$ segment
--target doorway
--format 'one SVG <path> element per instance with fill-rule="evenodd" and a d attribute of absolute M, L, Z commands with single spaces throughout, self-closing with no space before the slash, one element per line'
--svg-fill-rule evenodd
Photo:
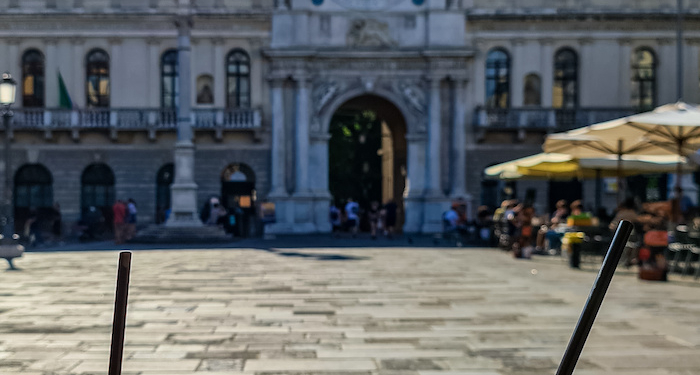
<path fill-rule="evenodd" d="M 402 228 L 404 220 L 403 196 L 406 185 L 407 144 L 406 139 L 406 122 L 399 109 L 391 102 L 377 95 L 362 95 L 349 100 L 339 107 L 331 118 L 329 127 L 330 139 L 328 143 L 329 188 L 334 204 L 342 210 L 348 199 L 352 198 L 359 203 L 361 209 L 360 226 L 361 230 L 369 230 L 369 225 L 366 214 L 374 200 L 382 206 L 392 200 L 396 205 L 396 228 Z"/>

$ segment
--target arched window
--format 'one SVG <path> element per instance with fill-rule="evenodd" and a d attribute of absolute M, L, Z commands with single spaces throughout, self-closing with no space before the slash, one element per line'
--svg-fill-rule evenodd
<path fill-rule="evenodd" d="M 92 206 L 101 214 L 103 219 L 111 223 L 111 207 L 115 200 L 115 178 L 112 169 L 104 163 L 95 163 L 86 167 L 82 174 L 81 181 L 81 210 L 84 215 L 91 211 Z"/>
<path fill-rule="evenodd" d="M 656 59 L 653 51 L 645 47 L 635 50 L 632 57 L 631 94 L 632 105 L 641 110 L 650 110 L 655 107 L 656 87 Z"/>
<path fill-rule="evenodd" d="M 555 55 L 554 62 L 554 70 L 553 107 L 562 109 L 567 108 L 576 108 L 578 105 L 578 58 L 575 51 L 567 47 L 558 50 Z"/>
<path fill-rule="evenodd" d="M 43 54 L 39 51 L 35 49 L 30 49 L 23 54 L 22 59 L 22 79 L 23 107 L 44 107 L 45 103 L 45 60 Z"/>
<path fill-rule="evenodd" d="M 166 212 L 171 206 L 171 192 L 170 188 L 174 181 L 174 163 L 164 164 L 158 171 L 156 179 L 156 225 L 165 222 L 166 218 Z"/>
<path fill-rule="evenodd" d="M 108 53 L 100 49 L 94 49 L 87 54 L 86 61 L 86 81 L 87 107 L 108 107 L 110 103 L 110 65 Z"/>
<path fill-rule="evenodd" d="M 14 205 L 15 229 L 18 233 L 22 233 L 27 219 L 31 216 L 36 216 L 36 219 L 41 221 L 44 225 L 49 218 L 53 202 L 53 191 L 52 187 L 53 179 L 49 170 L 44 166 L 40 164 L 27 164 L 18 169 L 14 178 Z"/>
<path fill-rule="evenodd" d="M 524 82 L 523 105 L 528 106 L 541 106 L 541 80 L 538 74 L 532 73 L 525 76 Z"/>
<path fill-rule="evenodd" d="M 507 52 L 502 49 L 498 48 L 490 51 L 487 56 L 486 63 L 486 106 L 493 108 L 508 108 L 510 104 L 509 89 L 510 91 L 510 58 Z"/>
<path fill-rule="evenodd" d="M 227 70 L 227 108 L 246 108 L 250 107 L 250 59 L 247 53 L 240 49 L 234 49 L 228 54 L 226 62 Z"/>
<path fill-rule="evenodd" d="M 161 106 L 164 108 L 176 108 L 178 103 L 179 87 L 178 53 L 176 49 L 171 49 L 163 53 L 161 61 Z"/>

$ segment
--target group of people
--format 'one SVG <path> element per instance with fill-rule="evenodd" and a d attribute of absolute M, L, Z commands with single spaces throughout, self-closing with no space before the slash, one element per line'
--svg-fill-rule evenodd
<path fill-rule="evenodd" d="M 134 199 L 130 198 L 126 200 L 118 199 L 112 207 L 114 240 L 116 244 L 121 244 L 132 239 L 136 233 L 137 215 L 138 211 Z M 95 211 L 95 207 L 90 207 L 90 211 Z"/>
<path fill-rule="evenodd" d="M 567 219 L 578 220 L 582 223 L 584 222 L 590 225 L 596 221 L 592 215 L 584 210 L 584 206 L 581 200 L 575 200 L 569 205 L 566 200 L 558 200 L 554 212 L 546 217 L 537 216 L 534 206 L 512 199 L 503 201 L 500 207 L 496 209 L 493 216 L 494 230 L 499 246 L 505 249 L 512 250 L 514 255 L 519 258 L 528 258 L 534 253 L 555 253 L 560 251 L 561 245 L 561 230 L 557 230 L 559 226 L 567 223 Z"/>
<path fill-rule="evenodd" d="M 369 226 L 371 238 L 375 240 L 380 232 L 388 238 L 392 238 L 395 232 L 397 217 L 397 205 L 393 200 L 389 200 L 382 206 L 376 201 L 372 201 L 367 209 L 363 209 L 353 198 L 349 198 L 341 211 L 332 201 L 329 208 L 329 220 L 332 226 L 332 232 L 335 237 L 339 236 L 340 232 L 347 231 L 351 233 L 353 237 L 356 237 L 360 228 L 361 220 L 365 219 Z"/>
<path fill-rule="evenodd" d="M 200 218 L 203 224 L 210 226 L 219 226 L 224 228 L 226 232 L 231 233 L 235 236 L 245 237 L 250 229 L 248 219 L 238 201 L 234 199 L 231 207 L 227 209 L 222 203 L 220 197 L 216 196 L 211 196 L 205 203 L 200 212 Z"/>

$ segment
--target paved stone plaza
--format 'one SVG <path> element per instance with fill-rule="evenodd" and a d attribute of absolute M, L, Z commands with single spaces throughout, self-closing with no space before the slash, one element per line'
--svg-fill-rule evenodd
<path fill-rule="evenodd" d="M 554 374 L 596 274 L 594 270 L 572 271 L 560 259 L 548 258 L 520 262 L 495 249 L 398 248 L 260 248 L 253 249 L 143 250 L 134 251 L 126 335 L 124 374 L 159 375 L 200 374 L 449 375 L 525 375 Z M 0 273 L 0 374 L 103 374 L 107 373 L 117 259 L 117 251 L 30 252 L 16 262 L 22 271 Z M 700 374 L 700 283 L 677 279 L 667 283 L 641 282 L 631 273 L 620 273 L 614 279 L 576 371 L 576 375 L 685 375 Z"/>

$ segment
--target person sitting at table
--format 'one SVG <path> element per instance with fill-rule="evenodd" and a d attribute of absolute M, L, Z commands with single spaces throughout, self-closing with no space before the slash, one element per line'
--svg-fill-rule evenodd
<path fill-rule="evenodd" d="M 543 225 L 537 233 L 536 250 L 539 252 L 544 252 L 551 249 L 555 250 L 559 253 L 561 246 L 561 234 L 554 229 L 560 224 L 564 224 L 569 213 L 568 206 L 567 208 L 568 202 L 563 199 L 556 202 L 556 209 L 553 213 L 547 225 Z M 545 239 L 548 243 L 547 249 L 545 246 Z"/>
<path fill-rule="evenodd" d="M 515 238 L 513 244 L 513 257 L 529 259 L 532 253 L 533 247 L 533 234 L 534 234 L 532 222 L 535 215 L 534 207 L 530 205 L 519 204 L 515 210 L 517 213 L 514 222 L 516 228 L 514 236 Z"/>

